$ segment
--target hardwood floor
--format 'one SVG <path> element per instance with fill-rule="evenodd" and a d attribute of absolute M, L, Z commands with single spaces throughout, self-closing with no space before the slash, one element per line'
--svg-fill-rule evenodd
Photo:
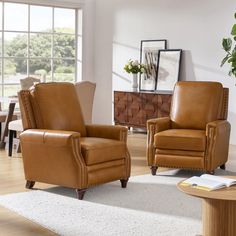
<path fill-rule="evenodd" d="M 11 193 L 27 191 L 25 188 L 25 182 L 21 154 L 13 153 L 13 158 L 9 158 L 6 151 L 2 150 L 0 152 L 0 195 Z M 7 209 L 0 207 L 0 236 L 27 236 L 31 235 L 38 236 L 56 235 L 56 234 L 30 221 Z M 132 162 L 131 175 L 139 175 L 151 173 L 149 169 L 146 162 L 146 135 L 138 133 L 130 133 L 128 139 L 128 144 L 131 156 Z M 229 161 L 227 166 L 227 170 L 236 171 L 236 146 L 231 146 L 230 148 Z M 38 183 L 36 183 L 36 188 L 42 189 L 50 187 L 50 185 Z M 163 171 L 167 169 L 161 168 L 157 171 Z"/>

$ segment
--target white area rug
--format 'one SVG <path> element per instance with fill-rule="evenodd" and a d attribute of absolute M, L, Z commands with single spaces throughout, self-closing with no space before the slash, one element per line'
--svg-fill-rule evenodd
<path fill-rule="evenodd" d="M 57 187 L 46 190 L 34 190 L 27 192 L 6 195 L 0 197 L 0 204 L 41 225 L 60 235 L 71 236 L 100 236 L 117 235 L 128 236 L 132 235 L 137 236 L 147 236 L 151 235 L 164 236 L 193 236 L 201 233 L 201 200 L 193 197 L 188 196 L 177 189 L 176 184 L 181 180 L 193 174 L 194 173 L 183 171 L 170 171 L 161 173 L 156 176 L 147 175 L 132 177 L 129 182 L 127 189 L 122 189 L 118 181 L 89 189 L 86 193 L 83 201 L 76 200 L 75 190 Z"/>

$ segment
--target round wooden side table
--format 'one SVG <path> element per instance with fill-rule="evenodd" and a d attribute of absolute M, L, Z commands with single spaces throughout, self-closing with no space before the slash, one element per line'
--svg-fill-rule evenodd
<path fill-rule="evenodd" d="M 203 232 L 203 236 L 236 236 L 236 185 L 230 187 L 217 190 L 210 191 L 206 191 L 194 188 L 190 186 L 182 186 L 180 181 L 177 186 L 181 191 L 192 196 L 198 197 L 203 199 L 202 210 Z M 229 178 L 236 179 L 236 176 L 224 176 Z"/>

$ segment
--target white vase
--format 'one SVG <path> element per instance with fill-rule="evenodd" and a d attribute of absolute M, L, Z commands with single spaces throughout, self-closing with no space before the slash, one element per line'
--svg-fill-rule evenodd
<path fill-rule="evenodd" d="M 133 74 L 132 90 L 134 91 L 137 91 L 138 89 L 138 74 Z"/>

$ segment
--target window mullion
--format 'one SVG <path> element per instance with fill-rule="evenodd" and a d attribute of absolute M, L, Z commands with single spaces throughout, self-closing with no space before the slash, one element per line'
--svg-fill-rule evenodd
<path fill-rule="evenodd" d="M 28 35 L 27 40 L 27 60 L 26 58 L 27 62 L 27 75 L 29 78 L 29 68 L 30 64 L 29 63 L 30 51 L 29 47 L 30 49 L 30 5 L 28 5 L 28 28 L 27 37 Z"/>
<path fill-rule="evenodd" d="M 4 96 L 4 62 L 3 58 L 4 54 L 4 1 L 2 4 L 2 43 L 1 41 L 2 45 L 2 59 L 1 57 L 2 63 L 1 68 L 2 72 L 1 81 L 2 89 L 1 87 L 2 91 L 2 96 Z"/>
<path fill-rule="evenodd" d="M 79 40 L 78 39 L 79 27 L 78 18 L 79 14 L 78 9 L 73 9 L 74 18 L 74 22 L 73 27 L 75 27 L 74 32 L 68 33 L 64 32 L 58 33 L 54 30 L 57 22 L 55 18 L 56 11 L 56 7 L 51 6 L 52 12 L 52 32 L 38 32 L 38 36 L 45 34 L 50 34 L 51 46 L 51 53 L 50 57 L 44 57 L 40 58 L 36 57 L 32 54 L 30 55 L 31 49 L 30 51 L 31 41 L 31 35 L 35 32 L 31 31 L 31 12 L 33 12 L 32 8 L 32 4 L 27 4 L 28 14 L 28 23 L 27 28 L 23 31 L 5 30 L 4 22 L 5 14 L 6 7 L 3 1 L 2 6 L 2 43 L 1 41 L 2 48 L 2 52 L 1 59 L 2 63 L 1 68 L 2 72 L 0 85 L 2 85 L 2 95 L 8 92 L 4 90 L 4 85 L 7 85 L 8 80 L 7 78 L 5 82 L 4 69 L 8 69 L 8 64 L 6 64 L 5 60 L 9 61 L 11 59 L 17 61 L 17 54 L 13 54 L 12 58 L 5 54 L 5 48 L 4 47 L 5 43 L 4 38 L 7 38 L 6 32 L 13 33 L 17 33 L 26 34 L 27 44 L 26 51 L 27 55 L 23 55 L 18 59 L 26 60 L 26 64 L 27 68 L 26 72 L 27 76 L 30 76 L 31 72 L 34 74 L 34 70 L 32 71 L 30 70 L 31 65 L 31 61 L 36 59 L 40 61 L 40 60 L 50 59 L 51 69 L 51 80 L 55 81 L 57 77 L 55 74 L 55 64 L 57 67 L 57 62 L 58 60 L 58 68 L 66 65 L 71 67 L 73 61 L 74 73 L 74 77 L 73 79 L 75 83 L 78 79 L 78 53 L 80 53 L 78 49 L 78 44 Z M 59 55 L 60 58 L 56 57 L 55 48 L 56 47 L 55 40 L 58 35 L 70 35 L 75 37 L 74 41 L 75 45 L 73 45 L 75 54 L 73 58 L 65 57 L 67 55 Z M 62 72 L 58 71 L 59 78 L 63 79 L 63 72 L 68 77 L 71 82 L 71 75 L 73 75 L 72 71 L 68 72 L 63 70 Z M 19 73 L 20 76 L 25 75 L 25 67 Z M 36 64 L 35 71 L 43 66 L 37 66 L 37 60 L 35 66 Z M 18 83 L 18 78 L 13 77 L 14 81 L 13 82 L 17 79 L 16 82 Z M 42 79 L 46 82 L 46 78 L 46 77 Z M 70 24 L 68 28 L 72 28 Z M 25 61 L 23 65 L 25 66 Z M 31 55 L 33 56 L 31 59 Z M 62 13 L 63 16 L 63 10 Z"/>
<path fill-rule="evenodd" d="M 78 49 L 78 9 L 76 9 L 75 12 L 75 77 L 74 79 L 76 83 L 78 81 L 77 74 L 78 67 L 77 65 Z"/>
<path fill-rule="evenodd" d="M 55 9 L 53 6 L 52 19 L 52 47 L 51 51 L 52 49 L 51 54 L 51 77 L 53 82 L 54 80 L 54 15 Z"/>

